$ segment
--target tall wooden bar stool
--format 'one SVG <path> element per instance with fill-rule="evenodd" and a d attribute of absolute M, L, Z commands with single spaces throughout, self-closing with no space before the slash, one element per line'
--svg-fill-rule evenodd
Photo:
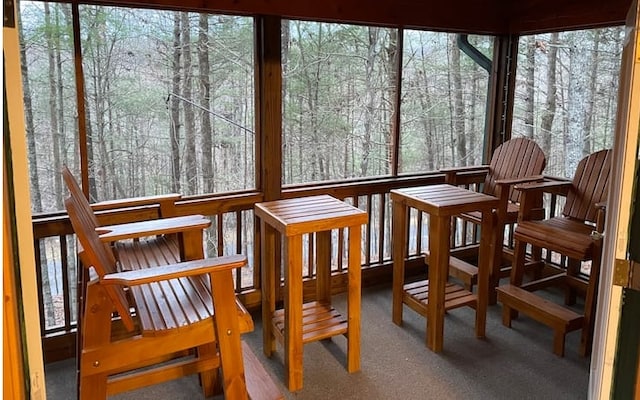
<path fill-rule="evenodd" d="M 347 370 L 352 373 L 360 370 L 360 316 L 361 294 L 361 225 L 367 222 L 366 212 L 328 195 L 274 201 L 256 204 L 255 215 L 260 218 L 262 274 L 263 347 L 265 355 L 270 356 L 276 349 L 276 338 L 284 346 L 285 382 L 290 391 L 301 390 L 303 385 L 303 344 L 324 339 L 341 334 L 347 337 Z M 331 230 L 348 228 L 348 302 L 346 318 L 331 306 Z M 316 300 L 303 304 L 303 281 L 302 276 L 303 238 L 304 234 L 316 234 Z M 276 310 L 276 293 L 281 281 L 279 253 L 276 249 L 276 235 L 281 235 L 284 243 L 284 308 Z"/>

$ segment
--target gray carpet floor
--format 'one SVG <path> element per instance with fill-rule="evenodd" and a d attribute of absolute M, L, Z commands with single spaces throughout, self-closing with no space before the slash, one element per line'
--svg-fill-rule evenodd
<path fill-rule="evenodd" d="M 589 378 L 589 359 L 578 355 L 579 331 L 567 335 L 566 355 L 563 359 L 552 354 L 553 333 L 549 328 L 526 317 L 514 321 L 512 330 L 501 325 L 501 305 L 488 308 L 486 339 L 476 339 L 474 333 L 474 309 L 463 308 L 450 311 L 445 319 L 444 351 L 436 355 L 425 347 L 425 319 L 405 306 L 403 327 L 397 326 L 391 322 L 391 289 L 387 286 L 364 289 L 362 299 L 361 371 L 350 375 L 346 370 L 346 338 L 337 336 L 329 340 L 307 344 L 304 348 L 304 388 L 296 393 L 289 393 L 283 385 L 283 352 L 280 346 L 273 358 L 267 359 L 262 352 L 260 315 L 254 315 L 256 330 L 243 336 L 281 388 L 287 399 L 313 400 L 320 399 L 504 399 L 586 399 Z M 110 397 L 118 400 L 149 399 L 199 399 L 204 397 L 194 376 Z M 76 393 L 75 372 L 75 360 L 71 359 L 46 365 L 47 398 L 53 400 L 74 398 Z M 345 310 L 345 295 L 338 295 L 333 302 L 339 310 Z"/>

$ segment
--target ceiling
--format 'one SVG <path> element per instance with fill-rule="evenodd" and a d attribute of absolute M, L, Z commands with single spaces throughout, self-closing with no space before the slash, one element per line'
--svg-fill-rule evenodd
<path fill-rule="evenodd" d="M 343 22 L 469 33 L 497 34 L 523 34 L 623 24 L 632 0 L 459 0 L 455 1 L 437 0 L 213 0 L 72 0 L 86 4 L 106 4 L 227 13 L 246 15 L 268 15 L 296 19 Z"/>

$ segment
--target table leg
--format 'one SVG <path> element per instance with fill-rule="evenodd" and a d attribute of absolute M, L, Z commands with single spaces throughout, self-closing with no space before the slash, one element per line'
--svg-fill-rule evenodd
<path fill-rule="evenodd" d="M 404 261 L 406 241 L 407 208 L 403 202 L 394 200 L 393 203 L 392 229 L 393 233 L 392 237 L 393 259 L 393 284 L 392 317 L 393 322 L 398 325 L 402 325 L 403 304 L 402 302 L 403 294 L 404 276 L 405 268 Z"/>
<path fill-rule="evenodd" d="M 496 216 L 493 211 L 483 211 L 482 217 L 481 234 L 478 261 L 477 296 L 476 319 L 476 337 L 485 337 L 486 321 L 486 312 L 488 304 L 492 295 L 489 290 L 495 291 L 496 276 L 494 266 L 500 261 L 495 258 L 501 255 L 501 243 L 500 246 L 500 253 L 496 252 L 497 240 L 497 236 L 502 237 L 502 232 L 498 233 L 495 228 Z"/>
<path fill-rule="evenodd" d="M 441 352 L 443 347 L 445 289 L 448 275 L 450 236 L 451 227 L 450 224 L 450 217 L 446 216 L 431 216 L 429 227 L 429 240 L 430 262 L 428 271 L 429 283 L 429 288 L 427 314 L 427 331 L 426 344 L 428 348 L 435 352 Z"/>
<path fill-rule="evenodd" d="M 276 260 L 276 230 L 262 220 L 260 222 L 261 244 L 261 267 L 262 301 L 263 344 L 263 351 L 266 356 L 270 357 L 276 349 L 276 343 L 273 328 L 272 319 L 275 311 L 276 293 L 277 291 L 276 286 L 280 280 L 280 275 L 279 260 Z M 278 268 L 278 274 L 275 273 Z"/>
<path fill-rule="evenodd" d="M 320 302 L 331 304 L 331 231 L 323 231 L 321 232 L 316 232 L 316 299 Z"/>
<path fill-rule="evenodd" d="M 286 264 L 284 269 L 285 273 L 285 297 L 284 306 L 285 324 L 284 339 L 286 384 L 290 391 L 296 391 L 302 389 L 303 383 L 303 372 L 302 309 L 303 296 L 302 295 L 302 235 L 296 235 L 285 238 L 284 251 L 284 257 Z"/>
<path fill-rule="evenodd" d="M 348 255 L 349 260 L 348 271 L 348 322 L 347 345 L 348 350 L 347 359 L 347 369 L 350 373 L 360 371 L 360 365 L 361 317 L 360 315 L 361 305 L 361 229 L 359 225 L 349 227 L 349 244 Z"/>

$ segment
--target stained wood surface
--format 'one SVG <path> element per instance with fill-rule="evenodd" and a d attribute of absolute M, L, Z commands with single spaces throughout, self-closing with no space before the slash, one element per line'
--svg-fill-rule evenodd
<path fill-rule="evenodd" d="M 366 223 L 368 217 L 366 212 L 328 195 L 321 195 L 259 203 L 255 207 L 255 215 L 286 236 L 290 236 L 313 232 L 317 232 L 362 224 Z"/>
<path fill-rule="evenodd" d="M 563 357 L 566 331 L 582 329 L 580 351 L 581 355 L 588 355 L 591 350 L 601 263 L 603 222 L 611 163 L 609 150 L 602 150 L 583 158 L 579 163 L 571 184 L 554 182 L 534 184 L 523 186 L 522 208 L 514 235 L 515 243 L 513 267 L 509 284 L 498 288 L 498 296 L 503 305 L 503 324 L 509 327 L 515 314 L 513 310 L 521 311 L 531 317 L 554 328 L 554 353 Z M 530 281 L 523 285 L 526 249 L 529 245 L 568 257 L 566 272 L 556 276 Z M 543 220 L 530 220 L 531 197 L 538 198 L 542 190 L 567 195 L 563 215 Z M 551 285 L 566 287 L 565 303 L 575 303 L 575 289 L 585 287 L 584 311 L 580 314 L 563 306 L 544 299 L 535 292 Z M 580 261 L 592 261 L 586 282 L 579 275 Z M 534 264 L 541 261 L 539 252 L 532 254 Z"/>
<path fill-rule="evenodd" d="M 462 292 L 455 292 L 463 295 L 458 300 L 462 304 L 472 304 L 475 299 L 476 317 L 476 337 L 483 337 L 485 333 L 486 319 L 486 309 L 489 299 L 489 291 L 490 271 L 493 265 L 493 251 L 495 220 L 492 210 L 498 206 L 499 198 L 446 184 L 395 190 L 391 191 L 391 198 L 393 202 L 393 297 L 392 318 L 394 323 L 401 325 L 404 301 L 419 312 L 426 306 L 426 346 L 434 352 L 442 352 L 444 337 L 444 315 L 447 305 L 447 296 L 453 296 L 447 293 L 453 288 L 447 286 L 449 267 L 451 263 L 450 250 L 451 218 L 460 212 L 482 210 L 482 230 L 477 281 L 478 285 L 477 297 L 473 299 Z M 428 301 L 423 301 L 419 298 L 427 292 L 421 287 L 417 293 L 407 293 L 404 283 L 404 266 L 407 232 L 411 232 L 407 223 L 409 207 L 430 214 L 429 225 L 429 236 Z"/>
<path fill-rule="evenodd" d="M 511 139 L 498 146 L 492 156 L 490 166 L 482 192 L 493 195 L 498 195 L 498 182 L 502 181 L 507 184 L 512 185 L 527 177 L 542 178 L 540 176 L 546 165 L 546 159 L 544 153 L 536 143 L 529 139 L 520 137 Z M 508 187 L 509 193 L 508 197 L 509 201 L 517 203 L 519 200 L 520 193 L 511 187 Z"/>
<path fill-rule="evenodd" d="M 525 0 L 513 3 L 502 0 L 464 1 L 452 7 L 447 3 L 406 0 L 399 1 L 381 0 L 370 1 L 354 0 L 330 0 L 322 2 L 279 2 L 273 3 L 256 0 L 236 1 L 228 0 L 211 3 L 194 0 L 179 1 L 175 0 L 88 0 L 89 4 L 127 5 L 137 7 L 163 8 L 207 12 L 217 12 L 246 15 L 257 15 L 278 16 L 297 19 L 361 24 L 365 24 L 477 34 L 481 33 L 495 35 L 518 34 L 545 32 L 570 28 L 583 28 L 624 24 L 629 2 L 621 0 L 600 1 L 594 0 L 586 0 L 579 2 L 563 0 L 552 2 L 548 0 Z"/>
<path fill-rule="evenodd" d="M 435 216 L 449 216 L 469 211 L 482 210 L 489 210 L 498 206 L 498 198 L 481 193 L 474 192 L 454 186 L 446 184 L 399 189 L 391 190 L 391 199 L 395 202 L 401 202 L 411 207 L 418 209 Z"/>
<path fill-rule="evenodd" d="M 254 213 L 260 219 L 262 272 L 263 330 L 263 352 L 270 357 L 276 349 L 276 339 L 280 340 L 284 348 L 285 382 L 290 391 L 300 390 L 303 386 L 303 345 L 311 341 L 320 340 L 342 334 L 347 337 L 347 371 L 352 372 L 360 371 L 361 235 L 361 225 L 367 222 L 368 216 L 366 212 L 328 195 L 320 195 L 261 203 L 256 204 Z M 347 316 L 343 317 L 331 307 L 331 256 L 331 230 L 348 228 L 348 287 Z M 315 232 L 316 290 L 316 301 L 303 304 L 302 260 L 302 235 Z M 280 285 L 280 270 L 284 270 L 284 308 L 276 311 L 276 292 Z M 283 242 L 283 258 L 276 248 L 278 235 Z M 285 264 L 281 269 L 281 258 Z"/>
<path fill-rule="evenodd" d="M 211 224 L 210 220 L 201 215 L 184 216 L 152 220 L 123 224 L 103 226 L 96 227 L 96 230 L 99 234 L 102 241 L 110 242 L 127 239 L 158 235 L 166 235 L 193 230 L 200 232 L 204 229 L 208 228 Z"/>
<path fill-rule="evenodd" d="M 82 250 L 81 257 L 85 268 L 93 267 L 98 277 L 86 286 L 82 330 L 79 358 L 79 398 L 84 399 L 99 399 L 117 393 L 195 373 L 199 374 L 205 396 L 214 395 L 219 367 L 224 370 L 222 382 L 227 398 L 247 398 L 240 334 L 254 329 L 251 318 L 235 295 L 231 270 L 246 265 L 246 257 L 239 255 L 180 262 L 187 252 L 193 257 L 202 256 L 202 230 L 209 222 L 201 216 L 177 218 L 103 229 L 112 233 L 108 240 L 128 238 L 115 244 L 116 252 L 97 235 L 97 220 L 87 202 L 81 198 L 72 196 L 64 201 Z M 176 237 L 170 234 L 185 228 L 196 233 L 197 243 L 187 251 L 180 251 L 180 247 L 187 246 L 184 233 Z M 119 319 L 130 333 L 126 335 L 116 334 L 112 313 L 114 309 L 119 313 Z M 195 359 L 171 361 L 175 356 L 188 351 L 195 352 Z M 259 386 L 254 392 L 263 393 L 264 379 L 263 375 L 251 382 Z M 130 240 L 134 231 L 146 238 Z M 252 371 L 258 371 L 261 366 L 252 366 Z M 135 300 L 130 304 L 128 293 Z M 177 224 L 185 223 L 180 229 L 176 228 Z M 122 261 L 118 260 L 116 255 L 123 255 Z"/>

